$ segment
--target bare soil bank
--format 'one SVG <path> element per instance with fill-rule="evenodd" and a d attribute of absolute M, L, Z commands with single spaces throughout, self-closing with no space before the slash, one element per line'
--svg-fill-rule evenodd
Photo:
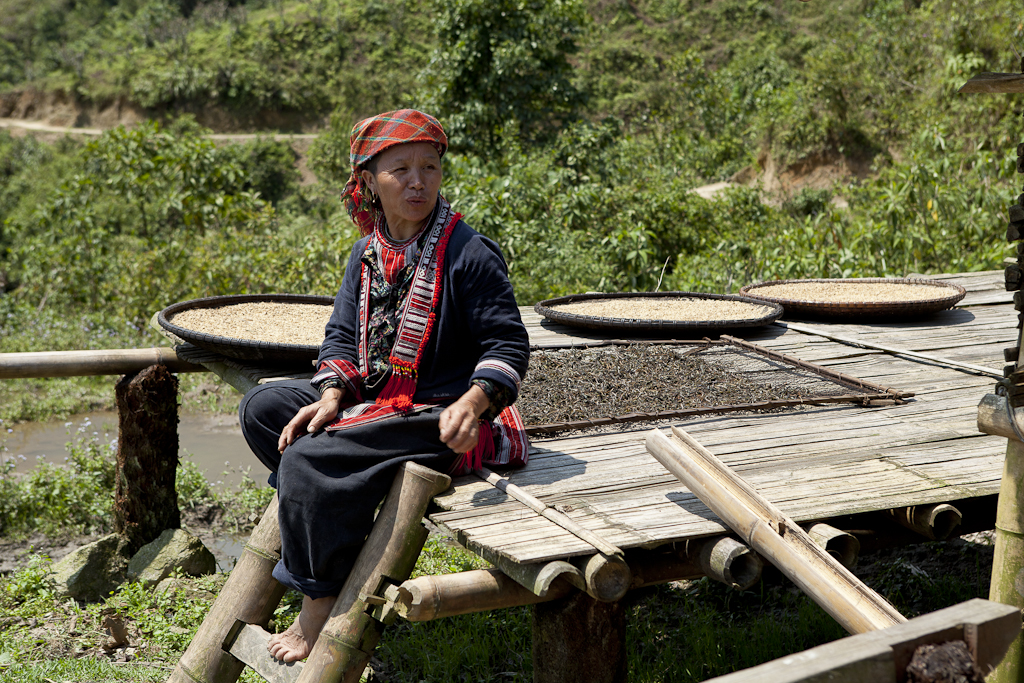
<path fill-rule="evenodd" d="M 0 93 L 0 118 L 17 119 L 68 128 L 111 128 L 121 125 L 130 126 L 147 119 L 163 120 L 181 114 L 192 114 L 198 123 L 218 133 L 258 133 L 262 131 L 275 131 L 297 133 L 316 133 L 326 125 L 326 115 L 306 112 L 265 110 L 245 111 L 230 110 L 213 106 L 196 106 L 177 109 L 145 109 L 121 97 L 102 102 L 84 102 L 72 94 L 62 91 L 43 91 L 30 88 Z"/>

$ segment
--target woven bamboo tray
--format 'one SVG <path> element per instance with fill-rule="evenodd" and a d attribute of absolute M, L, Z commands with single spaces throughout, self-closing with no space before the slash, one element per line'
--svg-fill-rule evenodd
<path fill-rule="evenodd" d="M 898 316 L 917 317 L 951 308 L 965 296 L 966 292 L 963 287 L 949 282 L 919 278 L 849 278 L 845 279 L 821 279 L 781 280 L 759 283 L 742 287 L 740 294 L 763 301 L 778 304 L 784 307 L 786 316 L 800 316 L 838 318 L 884 318 Z M 835 302 L 800 299 L 788 299 L 761 294 L 757 291 L 770 285 L 805 283 L 840 284 L 849 283 L 874 284 L 924 285 L 946 289 L 949 293 L 923 300 Z"/>
<path fill-rule="evenodd" d="M 181 327 L 168 321 L 176 314 L 186 310 L 204 308 L 216 308 L 234 304 L 250 303 L 317 304 L 333 307 L 334 298 L 327 296 L 282 294 L 261 295 L 234 295 L 207 297 L 173 304 L 160 312 L 157 319 L 160 326 L 175 335 L 199 347 L 239 360 L 257 361 L 270 364 L 291 364 L 314 361 L 319 352 L 319 345 L 279 343 L 219 336 Z"/>
<path fill-rule="evenodd" d="M 594 329 L 611 329 L 658 333 L 687 333 L 688 338 L 694 335 L 767 325 L 781 317 L 783 313 L 782 307 L 772 303 L 742 296 L 689 292 L 644 292 L 636 293 L 620 292 L 611 293 L 576 294 L 542 301 L 535 304 L 534 308 L 537 313 L 552 321 L 575 327 Z M 553 306 L 583 301 L 617 299 L 624 298 L 663 298 L 737 301 L 759 306 L 767 306 L 771 311 L 766 315 L 754 318 L 719 320 L 657 320 L 633 318 L 590 316 L 555 310 Z"/>

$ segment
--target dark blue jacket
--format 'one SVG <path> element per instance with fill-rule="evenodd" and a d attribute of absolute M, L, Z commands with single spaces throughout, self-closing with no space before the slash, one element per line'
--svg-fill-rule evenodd
<path fill-rule="evenodd" d="M 518 392 L 518 384 L 526 373 L 529 356 L 529 339 L 518 310 L 507 274 L 507 266 L 498 244 L 478 233 L 460 220 L 452 231 L 446 251 L 439 313 L 418 370 L 418 383 L 413 399 L 415 403 L 449 404 L 470 389 L 470 381 L 475 378 L 486 378 L 512 388 L 514 397 Z M 362 256 L 370 237 L 366 237 L 355 243 L 317 361 L 343 359 L 358 365 L 357 348 L 358 308 Z M 374 397 L 363 395 L 365 401 Z"/>

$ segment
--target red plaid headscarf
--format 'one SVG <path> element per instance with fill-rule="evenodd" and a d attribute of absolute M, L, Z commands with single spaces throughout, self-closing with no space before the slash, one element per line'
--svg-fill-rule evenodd
<path fill-rule="evenodd" d="M 439 122 L 433 116 L 411 109 L 404 109 L 380 114 L 357 123 L 353 128 L 350 138 L 352 173 L 342 194 L 342 198 L 352 219 L 360 229 L 362 235 L 366 235 L 373 231 L 374 224 L 383 210 L 372 202 L 368 189 L 363 184 L 360 173 L 371 158 L 396 145 L 411 142 L 427 142 L 433 144 L 442 158 L 448 146 L 447 138 Z"/>

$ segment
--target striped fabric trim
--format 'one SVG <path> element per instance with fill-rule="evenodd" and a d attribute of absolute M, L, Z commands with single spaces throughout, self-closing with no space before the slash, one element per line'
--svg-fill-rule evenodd
<path fill-rule="evenodd" d="M 527 464 L 529 456 L 529 444 L 521 416 L 517 408 L 509 406 L 491 422 L 480 422 L 480 442 L 472 449 L 456 458 L 448 472 L 452 476 L 464 475 L 484 465 L 493 466 L 513 466 L 520 467 Z"/>
<path fill-rule="evenodd" d="M 493 460 L 484 459 L 482 464 L 500 466 L 523 466 L 527 464 L 529 456 L 529 444 L 521 414 L 515 406 L 508 406 L 493 422 L 493 427 L 499 431 L 499 437 L 496 441 Z"/>
<path fill-rule="evenodd" d="M 440 287 L 443 264 L 439 262 L 443 257 L 442 238 L 448 234 L 453 215 L 450 205 L 443 198 L 439 198 L 437 215 L 430 235 L 422 250 L 416 268 L 416 272 L 399 326 L 394 347 L 392 351 L 392 358 L 415 370 L 418 366 L 418 362 L 429 332 L 431 312 L 437 302 Z"/>
<path fill-rule="evenodd" d="M 360 396 L 361 375 L 357 367 L 349 361 L 338 359 L 323 361 L 320 365 L 318 370 L 310 382 L 314 387 L 330 378 L 336 377 L 342 380 L 349 391 L 351 396 L 356 397 Z"/>
<path fill-rule="evenodd" d="M 358 426 L 380 422 L 397 417 L 401 417 L 431 409 L 434 406 L 427 404 L 416 404 L 407 412 L 398 414 L 392 406 L 373 403 L 358 403 L 343 410 L 334 421 L 323 428 L 327 431 L 340 431 Z"/>
<path fill-rule="evenodd" d="M 418 242 L 423 233 L 427 228 L 426 223 L 415 236 L 403 242 L 399 243 L 389 238 L 383 225 L 375 227 L 376 255 L 377 266 L 384 275 L 385 279 L 389 285 L 395 285 L 398 274 L 408 263 L 412 263 L 418 258 L 419 252 Z"/>
<path fill-rule="evenodd" d="M 504 376 L 508 378 L 511 383 L 513 383 L 517 390 L 520 388 L 522 379 L 516 370 L 509 364 L 503 361 L 490 359 L 486 359 L 479 362 L 475 368 L 474 372 L 486 369 L 498 371 Z"/>
<path fill-rule="evenodd" d="M 438 248 L 450 225 L 458 220 L 459 214 L 453 213 L 449 204 L 440 196 L 433 225 L 417 261 L 416 270 L 400 319 L 391 358 L 393 364 L 397 363 L 414 370 L 418 365 L 418 358 L 430 325 L 430 317 L 440 285 L 440 271 L 443 266 L 439 261 L 443 256 L 443 249 Z M 359 339 L 357 344 L 360 370 L 364 376 L 368 376 L 367 340 L 369 316 L 370 272 L 364 263 L 362 267 L 359 315 Z M 379 252 L 376 231 L 371 237 L 370 247 Z"/>

